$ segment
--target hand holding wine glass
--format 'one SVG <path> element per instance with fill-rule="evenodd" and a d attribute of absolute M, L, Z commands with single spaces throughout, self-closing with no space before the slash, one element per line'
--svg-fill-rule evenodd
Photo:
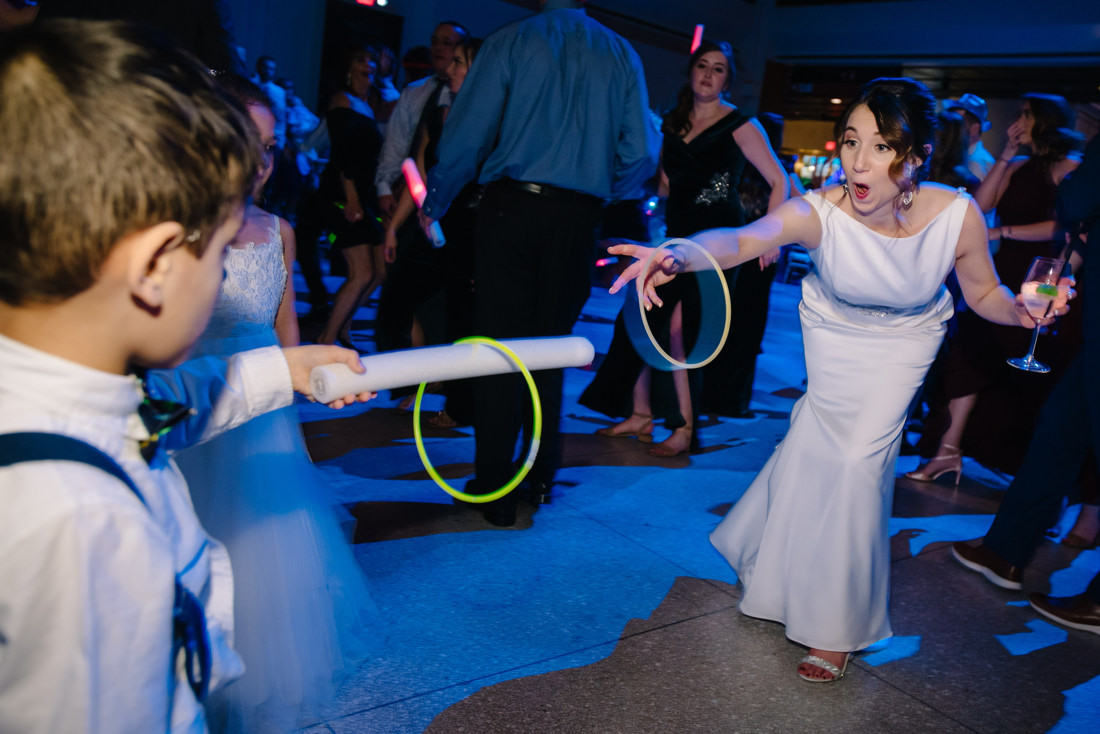
<path fill-rule="evenodd" d="M 1032 337 L 1028 352 L 1024 357 L 1007 359 L 1009 365 L 1028 372 L 1045 373 L 1050 371 L 1049 366 L 1033 358 L 1038 337 L 1042 326 L 1051 323 L 1054 317 L 1067 311 L 1066 305 L 1072 294 L 1071 286 L 1072 278 L 1068 276 L 1066 261 L 1052 258 L 1036 257 L 1033 261 L 1021 287 L 1021 291 L 1017 298 L 1018 305 L 1022 307 L 1034 325 Z"/>

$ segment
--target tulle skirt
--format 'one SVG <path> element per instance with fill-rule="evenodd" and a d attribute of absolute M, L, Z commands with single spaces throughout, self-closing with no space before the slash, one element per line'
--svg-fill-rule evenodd
<path fill-rule="evenodd" d="M 383 634 L 378 613 L 347 538 L 326 498 L 322 475 L 313 465 L 306 451 L 295 408 L 290 407 L 261 416 L 206 443 L 184 450 L 176 458 L 188 481 L 197 514 L 208 532 L 228 547 L 234 575 L 235 645 L 245 662 L 245 674 L 206 702 L 211 728 L 215 732 L 284 732 L 321 718 L 339 682 L 381 645 Z M 193 356 L 231 353 L 276 343 L 273 330 L 266 326 L 255 333 L 201 341 Z"/>

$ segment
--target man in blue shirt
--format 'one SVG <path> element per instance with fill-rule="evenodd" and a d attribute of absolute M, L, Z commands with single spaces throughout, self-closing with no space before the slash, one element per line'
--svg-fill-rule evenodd
<path fill-rule="evenodd" d="M 464 184 L 475 179 L 486 187 L 479 209 L 475 270 L 477 333 L 499 339 L 569 334 L 590 292 L 589 276 L 595 227 L 604 201 L 622 199 L 654 173 L 649 152 L 648 98 L 640 58 L 626 41 L 585 14 L 582 0 L 540 0 L 539 14 L 503 27 L 487 38 L 455 102 L 439 146 L 439 163 L 430 170 L 421 221 L 427 227 L 441 217 Z M 467 491 L 478 495 L 500 488 L 513 474 L 515 445 L 530 399 L 518 374 L 481 379 L 475 394 L 476 476 Z M 560 461 L 559 423 L 563 373 L 560 369 L 533 373 L 543 405 L 543 441 L 529 480 L 536 495 L 546 498 Z M 514 493 L 484 507 L 487 520 L 505 527 L 515 523 L 516 498 Z"/>

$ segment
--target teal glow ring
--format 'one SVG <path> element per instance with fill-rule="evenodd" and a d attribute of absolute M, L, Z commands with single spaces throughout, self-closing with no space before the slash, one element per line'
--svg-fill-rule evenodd
<path fill-rule="evenodd" d="M 498 350 L 510 359 L 520 370 L 530 390 L 533 410 L 533 434 L 527 457 L 517 473 L 505 484 L 493 492 L 477 495 L 468 494 L 453 487 L 445 481 L 431 463 L 423 443 L 420 421 L 422 399 L 427 383 L 420 383 L 415 398 L 413 414 L 414 437 L 417 450 L 423 465 L 430 476 L 443 490 L 456 499 L 471 503 L 486 503 L 502 498 L 520 484 L 530 471 L 534 463 L 541 440 L 542 410 L 537 388 L 530 372 L 515 352 L 497 340 L 480 336 L 474 336 L 458 340 L 455 344 L 467 343 L 484 345 Z"/>
<path fill-rule="evenodd" d="M 690 246 L 703 254 L 713 270 L 717 286 L 705 284 L 702 280 L 698 279 L 702 312 L 699 335 L 687 361 L 677 360 L 662 348 L 654 335 L 647 319 L 643 296 L 645 278 L 641 275 L 635 279 L 635 289 L 627 291 L 629 300 L 635 300 L 636 309 L 628 302 L 624 310 L 624 320 L 627 332 L 638 354 L 650 367 L 664 371 L 700 368 L 717 358 L 727 340 L 732 318 L 730 292 L 720 265 L 710 252 L 692 240 L 681 238 L 673 238 L 656 247 L 645 261 L 642 273 L 649 273 L 653 263 L 665 249 L 675 245 Z M 720 317 L 714 309 L 708 309 L 706 304 L 718 300 L 719 294 L 724 308 Z"/>

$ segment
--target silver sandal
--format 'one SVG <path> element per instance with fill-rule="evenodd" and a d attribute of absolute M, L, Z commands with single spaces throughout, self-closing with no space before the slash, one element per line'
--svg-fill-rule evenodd
<path fill-rule="evenodd" d="M 851 658 L 850 652 L 845 659 L 843 666 L 839 668 L 832 663 L 816 655 L 806 655 L 801 659 L 799 664 L 807 663 L 820 668 L 827 672 L 832 674 L 833 678 L 821 678 L 811 677 L 799 672 L 799 676 L 804 680 L 815 683 L 826 683 L 838 680 L 842 677 L 846 671 L 847 665 Z"/>

